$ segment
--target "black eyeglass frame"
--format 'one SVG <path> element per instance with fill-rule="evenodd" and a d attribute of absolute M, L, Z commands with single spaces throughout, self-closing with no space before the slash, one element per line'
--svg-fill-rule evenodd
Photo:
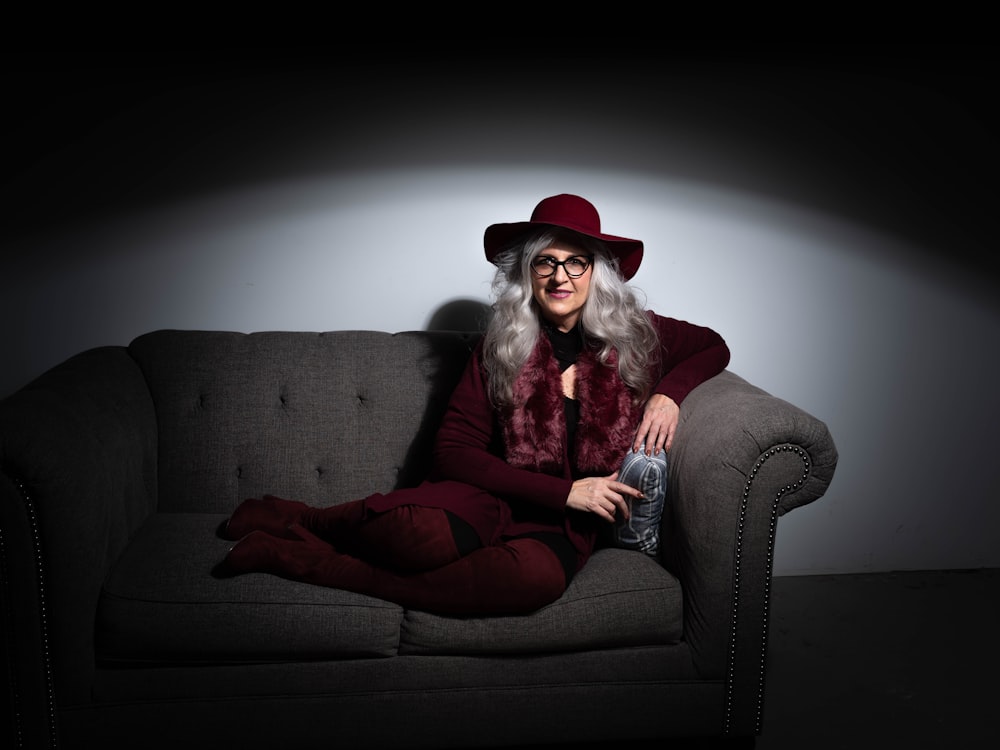
<path fill-rule="evenodd" d="M 539 278 L 548 278 L 555 274 L 557 268 L 561 266 L 568 277 L 573 279 L 582 277 L 587 271 L 593 263 L 594 256 L 580 255 L 575 255 L 568 257 L 562 261 L 558 261 L 553 257 L 545 255 L 538 255 L 530 263 L 532 272 Z M 566 264 L 571 261 L 583 261 L 585 264 L 583 270 L 576 274 L 570 272 Z M 549 273 L 540 273 L 535 264 L 540 262 L 545 267 L 549 269 Z"/>

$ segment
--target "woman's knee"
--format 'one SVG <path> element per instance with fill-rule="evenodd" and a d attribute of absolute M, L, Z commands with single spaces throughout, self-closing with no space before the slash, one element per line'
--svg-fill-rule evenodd
<path fill-rule="evenodd" d="M 516 584 L 523 600 L 531 609 L 537 609 L 558 599 L 566 590 L 567 580 L 563 565 L 556 553 L 545 543 L 533 538 L 521 538 L 508 541 L 505 545 L 516 560 Z"/>

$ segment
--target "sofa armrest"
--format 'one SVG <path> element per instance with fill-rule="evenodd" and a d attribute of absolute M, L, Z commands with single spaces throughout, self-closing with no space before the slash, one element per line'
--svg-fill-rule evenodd
<path fill-rule="evenodd" d="M 727 370 L 693 390 L 682 404 L 679 428 L 670 456 L 670 497 L 663 521 L 664 563 L 680 578 L 684 591 L 684 631 L 697 669 L 704 677 L 726 679 L 726 727 L 739 733 L 758 731 L 762 703 L 769 595 L 777 520 L 780 515 L 823 496 L 830 483 L 839 457 L 826 424 L 797 407 L 771 395 Z"/>
<path fill-rule="evenodd" d="M 94 620 L 103 579 L 137 527 L 156 507 L 157 432 L 153 405 L 141 371 L 123 347 L 102 347 L 74 356 L 0 402 L 0 598 L 0 614 L 7 636 L 0 645 L 11 679 L 12 702 L 19 731 L 32 741 L 44 739 L 57 700 L 65 708 L 83 699 L 90 687 L 94 663 Z"/>

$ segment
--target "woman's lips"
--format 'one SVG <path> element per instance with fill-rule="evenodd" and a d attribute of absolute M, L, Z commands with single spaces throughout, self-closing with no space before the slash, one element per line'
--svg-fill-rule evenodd
<path fill-rule="evenodd" d="M 552 289 L 548 291 L 549 296 L 558 299 L 564 299 L 570 296 L 571 292 L 567 290 Z"/>

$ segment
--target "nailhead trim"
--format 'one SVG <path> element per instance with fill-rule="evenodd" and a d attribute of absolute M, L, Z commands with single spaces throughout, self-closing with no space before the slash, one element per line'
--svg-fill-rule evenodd
<path fill-rule="evenodd" d="M 740 512 L 735 557 L 734 590 L 733 598 L 734 602 L 731 630 L 726 685 L 726 699 L 724 723 L 724 734 L 729 734 L 732 726 L 733 698 L 735 671 L 737 630 L 739 616 L 740 582 L 743 537 L 745 528 L 746 512 L 753 482 L 766 461 L 779 453 L 791 452 L 799 456 L 803 463 L 803 473 L 798 481 L 779 489 L 772 503 L 768 538 L 766 571 L 764 585 L 763 629 L 760 651 L 759 680 L 756 703 L 755 734 L 760 734 L 762 725 L 765 688 L 765 673 L 767 646 L 771 579 L 779 501 L 785 494 L 797 490 L 808 479 L 811 469 L 811 462 L 808 453 L 800 447 L 787 444 L 770 448 L 760 456 L 752 469 L 744 487 Z"/>
<path fill-rule="evenodd" d="M 10 477 L 22 498 L 31 532 L 34 557 L 36 562 L 36 577 L 39 606 L 40 636 L 45 684 L 48 720 L 47 725 L 49 740 L 48 748 L 57 748 L 57 715 L 49 630 L 46 579 L 42 554 L 41 534 L 34 501 L 24 482 L 18 478 Z M 17 747 L 24 747 L 20 695 L 14 683 L 15 677 L 12 673 L 10 677 L 14 694 L 14 713 Z M 0 573 L 6 586 L 8 575 L 6 557 L 6 546 L 0 529 L 0 552 L 3 568 Z M 13 639 L 13 628 L 9 628 L 10 638 Z"/>

